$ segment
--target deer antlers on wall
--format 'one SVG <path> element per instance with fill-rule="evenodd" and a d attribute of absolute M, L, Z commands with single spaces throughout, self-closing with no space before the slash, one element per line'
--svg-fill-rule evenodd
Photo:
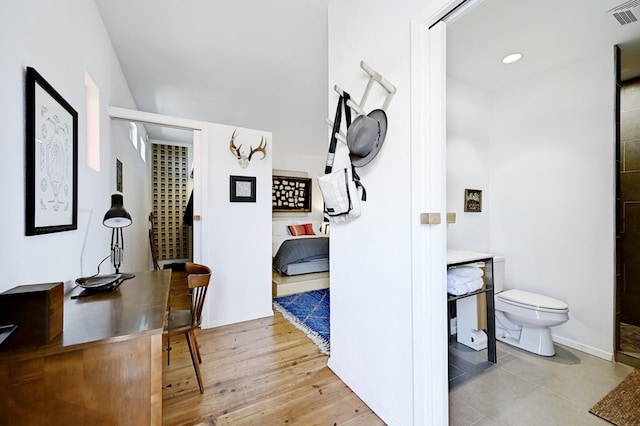
<path fill-rule="evenodd" d="M 266 152 L 267 142 L 263 135 L 260 142 L 258 147 L 254 149 L 250 145 L 250 153 L 247 155 L 241 151 L 242 144 L 236 147 L 235 142 L 236 130 L 234 130 L 230 140 L 230 150 L 233 155 L 238 159 L 238 162 L 242 168 L 246 168 L 251 160 L 254 153 L 261 152 L 263 156 L 262 156 L 261 160 L 266 157 Z"/>

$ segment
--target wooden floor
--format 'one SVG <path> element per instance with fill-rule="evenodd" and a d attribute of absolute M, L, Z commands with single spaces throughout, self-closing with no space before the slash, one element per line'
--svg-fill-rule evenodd
<path fill-rule="evenodd" d="M 385 425 L 327 366 L 327 359 L 308 338 L 276 312 L 276 316 L 213 329 L 199 330 L 197 335 L 202 353 L 201 367 L 205 389 L 204 394 L 200 394 L 185 339 L 172 339 L 171 364 L 167 366 L 165 352 L 163 382 L 163 424 L 170 425 L 377 425 Z M 184 272 L 174 272 L 172 276 L 171 307 L 178 309 L 188 303 Z"/>

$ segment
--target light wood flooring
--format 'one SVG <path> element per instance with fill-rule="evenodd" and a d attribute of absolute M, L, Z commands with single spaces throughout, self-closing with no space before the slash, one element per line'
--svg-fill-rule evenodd
<path fill-rule="evenodd" d="M 199 330 L 197 335 L 202 355 L 201 367 L 205 389 L 204 394 L 200 394 L 186 343 L 183 338 L 172 339 L 171 364 L 167 366 L 165 352 L 163 380 L 163 425 L 362 425 L 385 425 L 327 366 L 327 359 L 308 338 L 277 313 L 272 317 L 206 330 Z M 185 273 L 174 271 L 172 275 L 171 307 L 178 309 L 188 306 Z"/>

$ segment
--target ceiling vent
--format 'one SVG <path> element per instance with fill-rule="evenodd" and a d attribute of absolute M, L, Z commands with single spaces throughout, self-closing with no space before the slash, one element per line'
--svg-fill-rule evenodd
<path fill-rule="evenodd" d="M 611 9 L 607 13 L 617 22 L 621 25 L 631 24 L 629 23 L 637 22 L 640 17 L 640 0 L 631 0 Z"/>

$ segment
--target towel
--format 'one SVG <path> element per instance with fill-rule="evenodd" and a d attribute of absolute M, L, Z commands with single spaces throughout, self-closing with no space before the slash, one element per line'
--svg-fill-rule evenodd
<path fill-rule="evenodd" d="M 448 286 L 468 283 L 468 282 L 476 280 L 482 277 L 484 273 L 482 269 L 478 267 L 465 266 L 465 267 L 452 268 L 447 271 L 447 280 Z"/>
<path fill-rule="evenodd" d="M 454 295 L 461 295 L 478 290 L 483 286 L 484 282 L 482 278 L 478 278 L 478 279 L 466 282 L 467 283 L 449 284 L 448 282 L 447 289 L 447 293 Z"/>

